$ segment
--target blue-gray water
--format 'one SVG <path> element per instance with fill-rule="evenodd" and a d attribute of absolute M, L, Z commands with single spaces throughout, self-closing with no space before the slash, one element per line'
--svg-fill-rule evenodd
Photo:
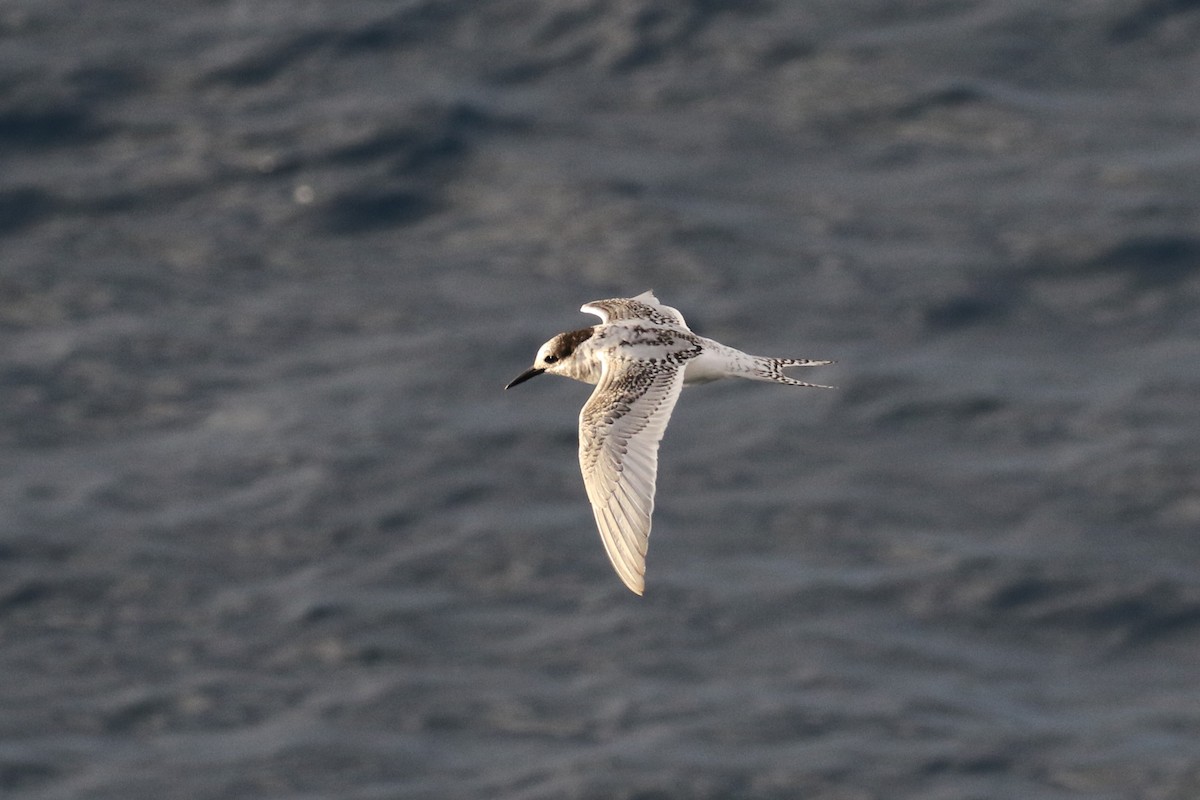
<path fill-rule="evenodd" d="M 1184 2 L 712 2 L 73 2 L 24 0 L 0 11 L 0 794 L 20 800 L 515 798 L 906 800 L 1193 800 L 1200 789 L 1200 7 Z M 575 419 L 589 388 L 550 377 L 501 392 L 551 334 L 590 323 L 579 304 L 652 288 L 699 332 L 756 353 L 839 360 L 805 376 L 839 385 L 833 392 L 744 383 L 687 389 L 665 438 L 645 598 L 626 592 L 604 558 L 576 468 Z"/>

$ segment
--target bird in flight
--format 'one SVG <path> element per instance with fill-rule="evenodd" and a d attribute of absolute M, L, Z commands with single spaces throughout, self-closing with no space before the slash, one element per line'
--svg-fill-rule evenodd
<path fill-rule="evenodd" d="M 579 416 L 579 458 L 585 487 L 607 555 L 625 585 L 639 596 L 644 592 L 645 563 L 654 502 L 659 444 L 683 386 L 734 377 L 805 387 L 833 388 L 794 379 L 784 374 L 784 368 L 820 366 L 834 363 L 827 360 L 766 358 L 751 355 L 691 332 L 679 310 L 661 304 L 650 290 L 633 298 L 616 298 L 586 303 L 580 311 L 600 316 L 600 324 L 556 335 L 540 348 L 532 367 L 508 383 L 506 390 L 546 372 L 597 385 Z"/>

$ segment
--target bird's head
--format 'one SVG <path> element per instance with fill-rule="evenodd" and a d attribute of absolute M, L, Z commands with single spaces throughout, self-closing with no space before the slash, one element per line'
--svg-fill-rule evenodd
<path fill-rule="evenodd" d="M 542 345 L 535 358 L 533 366 L 511 381 L 505 388 L 511 388 L 543 373 L 557 374 L 595 384 L 595 379 L 589 380 L 594 366 L 575 356 L 580 345 L 592 336 L 593 328 L 589 327 L 581 330 L 560 333 Z"/>

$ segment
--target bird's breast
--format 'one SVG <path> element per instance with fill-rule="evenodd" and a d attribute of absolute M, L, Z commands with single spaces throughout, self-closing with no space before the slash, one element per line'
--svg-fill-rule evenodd
<path fill-rule="evenodd" d="M 567 361 L 561 365 L 557 372 L 563 376 L 589 384 L 598 384 L 602 374 L 602 364 L 597 355 L 589 349 L 581 348 Z"/>

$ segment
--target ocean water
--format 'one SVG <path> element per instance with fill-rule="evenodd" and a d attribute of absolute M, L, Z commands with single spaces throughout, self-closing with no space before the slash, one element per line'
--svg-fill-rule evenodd
<path fill-rule="evenodd" d="M 1191 800 L 1200 784 L 1200 8 L 1168 2 L 618 2 L 78 3 L 50 0 L 0 8 L 0 794 L 21 800 L 607 798 Z M 551 334 L 590 323 L 579 304 L 653 289 L 701 333 L 761 355 L 838 359 L 810 376 L 839 388 L 823 391 L 734 382 L 687 389 L 664 440 L 645 598 L 625 591 L 605 559 L 577 473 L 575 420 L 589 388 L 548 377 L 502 392 Z"/>

